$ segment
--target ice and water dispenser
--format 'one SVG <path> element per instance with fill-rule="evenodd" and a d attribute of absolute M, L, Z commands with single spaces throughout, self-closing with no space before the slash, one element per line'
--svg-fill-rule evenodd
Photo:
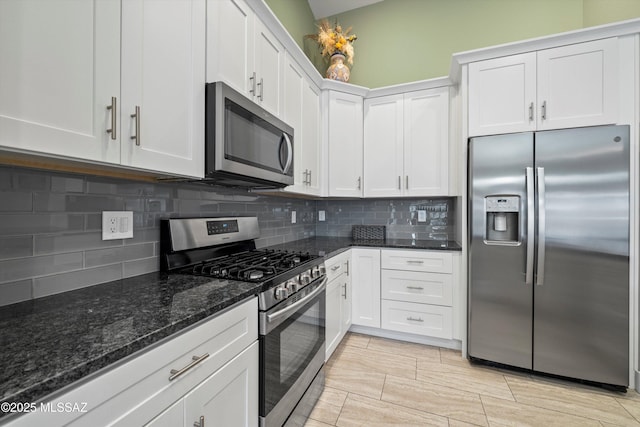
<path fill-rule="evenodd" d="M 485 241 L 488 243 L 515 244 L 519 243 L 520 203 L 520 196 L 511 196 L 500 195 L 496 196 L 485 196 L 486 228 Z"/>

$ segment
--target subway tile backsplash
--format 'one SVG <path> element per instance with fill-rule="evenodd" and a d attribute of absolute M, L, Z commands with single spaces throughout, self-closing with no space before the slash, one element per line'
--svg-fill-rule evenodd
<path fill-rule="evenodd" d="M 149 183 L 0 166 L 0 298 L 0 306 L 159 270 L 159 224 L 161 219 L 172 217 L 195 217 L 237 215 L 254 215 L 258 217 L 262 235 L 255 243 L 260 247 L 311 237 L 315 234 L 315 201 L 274 197 L 250 193 L 244 190 L 185 183 Z M 130 239 L 103 241 L 101 237 L 102 214 L 104 210 L 131 210 L 134 214 L 134 237 Z M 291 224 L 291 210 L 297 211 L 297 224 Z"/>
<path fill-rule="evenodd" d="M 315 236 L 351 236 L 351 225 L 386 225 L 388 238 L 446 239 L 453 235 L 453 199 L 325 200 L 317 201 L 255 194 L 244 190 L 185 183 L 150 183 L 36 170 L 0 165 L 0 306 L 159 270 L 159 224 L 161 219 L 173 217 L 193 217 L 249 215 L 258 217 L 261 235 L 256 243 L 259 248 Z M 101 237 L 101 212 L 105 210 L 129 210 L 134 212 L 134 237 L 130 239 L 103 241 Z M 325 210 L 326 222 L 317 222 L 317 210 Z M 298 223 L 291 224 L 291 213 L 295 209 Z"/>

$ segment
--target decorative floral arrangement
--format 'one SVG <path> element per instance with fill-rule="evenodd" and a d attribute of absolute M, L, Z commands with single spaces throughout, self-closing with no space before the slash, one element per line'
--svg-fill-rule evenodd
<path fill-rule="evenodd" d="M 329 57 L 335 53 L 339 53 L 345 55 L 349 64 L 353 65 L 354 49 L 352 44 L 357 38 L 356 34 L 349 35 L 352 28 L 350 27 L 343 31 L 342 26 L 336 22 L 333 28 L 327 19 L 322 19 L 318 26 L 318 34 L 310 34 L 305 37 L 315 40 L 320 45 L 322 57 Z"/>

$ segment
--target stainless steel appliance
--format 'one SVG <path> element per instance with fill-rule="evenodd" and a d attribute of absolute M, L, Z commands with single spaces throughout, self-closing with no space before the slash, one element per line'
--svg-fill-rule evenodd
<path fill-rule="evenodd" d="M 470 357 L 555 375 L 617 386 L 627 387 L 629 378 L 629 126 L 606 126 L 472 138 L 469 144 L 469 215 L 470 219 L 468 352 Z"/>
<path fill-rule="evenodd" d="M 271 188 L 293 185 L 294 133 L 293 128 L 271 114 L 255 103 L 222 82 L 206 84 L 205 167 L 205 180 L 215 183 L 227 185 Z"/>
<path fill-rule="evenodd" d="M 324 258 L 306 253 L 256 249 L 254 240 L 260 235 L 256 216 L 232 218 L 196 218 L 163 220 L 161 226 L 161 269 L 174 274 L 198 275 L 229 280 L 229 287 L 238 281 L 260 283 L 257 293 L 259 302 L 260 398 L 259 409 L 261 426 L 303 426 L 324 388 L 325 324 L 325 297 L 326 279 Z"/>

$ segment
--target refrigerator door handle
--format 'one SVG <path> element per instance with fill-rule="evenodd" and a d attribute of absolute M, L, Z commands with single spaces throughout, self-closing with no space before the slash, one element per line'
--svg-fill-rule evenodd
<path fill-rule="evenodd" d="M 535 248 L 534 244 L 535 222 L 535 217 L 534 213 L 535 205 L 534 180 L 534 173 L 532 167 L 526 167 L 527 212 L 527 233 L 526 238 L 527 242 L 526 251 L 526 259 L 525 282 L 526 285 L 533 285 L 534 258 L 534 252 Z"/>
<path fill-rule="evenodd" d="M 546 229 L 545 224 L 545 190 L 544 167 L 537 167 L 537 174 L 538 200 L 538 247 L 537 262 L 536 285 L 540 286 L 544 284 L 545 264 Z"/>

